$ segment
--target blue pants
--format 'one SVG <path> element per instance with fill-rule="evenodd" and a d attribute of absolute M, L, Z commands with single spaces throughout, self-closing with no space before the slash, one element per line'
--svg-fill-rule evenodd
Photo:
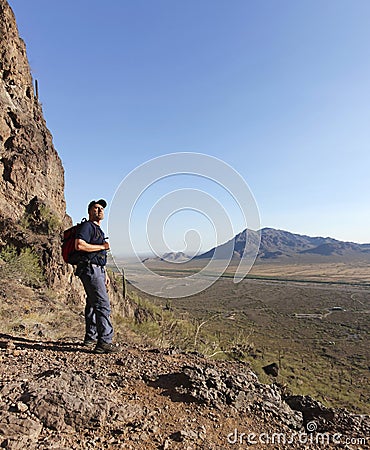
<path fill-rule="evenodd" d="M 86 330 L 85 339 L 92 340 L 97 340 L 98 342 L 111 343 L 113 336 L 113 326 L 110 318 L 111 310 L 109 299 L 105 283 L 105 267 L 89 264 L 78 274 L 83 284 L 86 294 L 85 318 Z"/>

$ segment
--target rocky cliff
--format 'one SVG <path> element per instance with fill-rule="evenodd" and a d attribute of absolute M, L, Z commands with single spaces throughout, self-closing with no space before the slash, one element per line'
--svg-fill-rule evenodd
<path fill-rule="evenodd" d="M 0 249 L 11 245 L 18 250 L 28 248 L 38 256 L 48 287 L 63 289 L 71 275 L 61 258 L 60 251 L 60 231 L 71 223 L 71 219 L 66 213 L 66 205 L 64 195 L 64 170 L 60 159 L 53 145 L 52 137 L 46 125 L 41 106 L 35 94 L 24 42 L 19 36 L 14 15 L 6 0 L 0 0 L 0 214 Z"/>
<path fill-rule="evenodd" d="M 69 223 L 65 213 L 66 209 L 64 194 L 64 173 L 61 161 L 52 143 L 52 137 L 46 126 L 41 107 L 35 96 L 24 42 L 19 37 L 14 16 L 6 0 L 0 0 L 0 35 L 1 39 L 0 48 L 1 59 L 0 64 L 0 100 L 1 104 L 0 127 L 1 157 L 0 174 L 0 206 L 2 215 L 18 220 L 22 219 L 35 197 L 49 208 L 62 221 Z"/>

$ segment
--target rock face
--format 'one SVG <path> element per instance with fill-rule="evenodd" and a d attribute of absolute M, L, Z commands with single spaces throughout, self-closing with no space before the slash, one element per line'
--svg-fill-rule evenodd
<path fill-rule="evenodd" d="M 28 248 L 37 254 L 48 286 L 63 290 L 70 280 L 71 272 L 62 261 L 60 251 L 60 231 L 71 224 L 71 219 L 66 213 L 66 205 L 64 195 L 64 170 L 60 159 L 52 143 L 52 137 L 46 126 L 41 106 L 35 95 L 24 43 L 19 36 L 14 15 L 6 0 L 0 0 L 0 155 L 0 249 L 10 245 L 18 250 Z"/>
<path fill-rule="evenodd" d="M 275 377 L 277 377 L 279 372 L 279 368 L 276 362 L 271 364 L 267 365 L 263 367 L 262 368 L 266 374 Z"/>
<path fill-rule="evenodd" d="M 41 107 L 35 96 L 24 42 L 19 37 L 13 12 L 5 0 L 0 0 L 0 35 L 1 39 L 0 48 L 1 59 L 0 66 L 0 101 L 1 105 L 0 122 L 1 161 L 0 168 L 0 208 L 3 216 L 21 220 L 35 197 L 50 208 L 63 223 L 68 223 L 70 219 L 65 215 L 66 208 L 64 196 L 64 173 L 61 161 L 52 143 L 52 137 L 46 126 Z"/>
<path fill-rule="evenodd" d="M 299 430 L 302 425 L 302 420 L 300 415 L 295 412 L 284 402 L 279 388 L 275 385 L 264 385 L 258 382 L 257 376 L 250 370 L 231 374 L 229 370 L 222 370 L 218 368 L 205 367 L 199 366 L 192 366 L 184 367 L 183 372 L 188 377 L 187 384 L 189 394 L 201 402 L 219 408 L 224 404 L 233 406 L 237 410 L 242 413 L 253 414 L 259 414 L 268 417 L 275 417 L 290 428 Z"/>

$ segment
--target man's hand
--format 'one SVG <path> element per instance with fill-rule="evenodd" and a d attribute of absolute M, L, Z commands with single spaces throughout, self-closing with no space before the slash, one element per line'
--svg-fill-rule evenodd
<path fill-rule="evenodd" d="M 108 290 L 110 283 L 110 279 L 108 275 L 107 274 L 106 272 L 105 279 L 105 285 L 107 289 Z"/>

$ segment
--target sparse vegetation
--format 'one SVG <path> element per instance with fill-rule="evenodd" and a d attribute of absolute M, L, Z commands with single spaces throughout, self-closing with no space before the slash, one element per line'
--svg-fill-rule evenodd
<path fill-rule="evenodd" d="M 69 306 L 64 303 L 64 298 L 60 298 L 55 291 L 42 287 L 36 289 L 32 286 L 27 286 L 16 277 L 6 277 L 0 268 L 1 275 L 0 278 L 0 294 L 1 298 L 0 305 L 1 333 L 29 338 L 40 338 L 57 339 L 65 337 L 79 337 L 83 336 L 84 328 L 84 321 L 82 313 L 82 305 Z"/>
<path fill-rule="evenodd" d="M 45 282 L 38 255 L 29 247 L 25 247 L 19 250 L 13 245 L 6 245 L 0 252 L 0 259 L 4 262 L 0 267 L 0 269 L 3 278 L 15 278 L 25 285 L 35 287 L 39 287 Z"/>
<path fill-rule="evenodd" d="M 136 335 L 156 346 L 163 348 L 175 347 L 187 352 L 199 352 L 208 358 L 217 359 L 232 359 L 237 360 L 241 359 L 254 350 L 254 345 L 250 339 L 250 334 L 241 331 L 229 339 L 225 340 L 221 333 L 212 330 L 212 325 L 217 319 L 218 313 L 202 320 L 186 312 L 182 313 L 176 308 L 172 308 L 173 300 L 164 299 L 164 303 L 157 303 L 131 287 L 128 294 L 131 300 L 136 306 L 135 316 L 133 319 L 122 317 L 121 313 L 115 313 L 115 322 L 118 335 L 121 330 L 127 328 Z M 122 283 L 122 279 L 120 278 L 115 282 Z M 118 285 L 118 289 L 123 287 Z"/>
<path fill-rule="evenodd" d="M 145 300 L 145 308 L 156 309 L 159 319 L 154 326 L 149 317 L 145 326 L 135 325 L 137 332 L 153 332 L 158 344 L 165 342 L 162 336 L 175 347 L 185 343 L 184 350 L 196 350 L 211 358 L 221 358 L 238 359 L 249 363 L 262 382 L 276 381 L 292 393 L 312 396 L 328 406 L 343 407 L 361 414 L 368 413 L 367 385 L 364 381 L 368 374 L 367 360 L 369 356 L 367 347 L 368 319 L 366 308 L 369 290 L 368 286 L 339 285 L 328 285 L 305 283 L 272 282 L 267 280 L 246 280 L 236 286 L 229 278 L 223 278 L 205 291 L 191 297 L 171 300 L 170 309 L 166 299 L 149 297 Z M 278 363 L 280 371 L 277 379 L 272 379 L 263 372 L 262 367 L 273 362 Z M 180 318 L 188 325 L 182 328 L 175 325 Z M 332 310 L 339 305 L 342 310 Z M 167 316 L 168 309 L 172 314 Z M 135 294 L 139 299 L 141 294 Z"/>
<path fill-rule="evenodd" d="M 43 221 L 47 224 L 48 230 L 49 233 L 53 233 L 56 232 L 61 229 L 62 224 L 58 216 L 50 210 L 50 208 L 45 205 L 41 205 L 40 208 L 40 216 Z"/>
<path fill-rule="evenodd" d="M 59 232 L 61 230 L 62 226 L 61 222 L 59 218 L 46 204 L 41 204 L 37 206 L 37 210 L 31 213 L 25 213 L 23 218 L 21 222 L 21 227 L 28 229 L 35 229 L 39 232 L 47 234 L 51 234 Z"/>
<path fill-rule="evenodd" d="M 152 302 L 137 293 L 131 292 L 130 297 L 137 306 L 134 319 L 123 318 L 120 316 L 116 317 L 116 322 L 123 326 L 127 326 L 135 333 L 150 338 L 154 344 L 160 347 L 178 347 L 185 351 L 206 351 L 206 343 L 210 340 L 210 336 L 206 336 L 206 333 L 202 333 L 197 342 L 197 336 L 200 335 L 195 322 L 187 318 L 178 316 L 167 306 L 163 307 Z"/>

